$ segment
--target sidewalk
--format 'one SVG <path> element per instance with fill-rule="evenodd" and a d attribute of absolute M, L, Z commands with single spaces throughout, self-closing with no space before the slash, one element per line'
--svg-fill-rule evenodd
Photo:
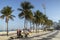
<path fill-rule="evenodd" d="M 14 40 L 36 40 L 33 38 L 45 35 L 51 33 L 50 31 L 41 31 L 38 33 L 32 33 L 27 37 L 29 38 L 25 38 L 13 39 Z"/>
<path fill-rule="evenodd" d="M 32 38 L 38 36 L 43 35 L 50 32 L 51 31 L 41 31 L 38 33 L 29 33 L 31 34 L 27 36 L 31 38 L 32 36 Z M 15 33 L 14 35 L 4 36 L 0 36 L 0 40 L 7 40 L 11 37 L 16 37 L 17 35 Z"/>
<path fill-rule="evenodd" d="M 46 34 L 50 32 L 51 31 L 41 31 L 38 33 L 32 33 L 29 35 L 27 36 L 30 37 L 34 37 Z"/>
<path fill-rule="evenodd" d="M 54 40 L 60 40 L 60 29 L 58 33 L 54 38 L 51 39 Z"/>
<path fill-rule="evenodd" d="M 48 34 L 37 37 L 34 37 L 33 40 L 44 40 L 42 39 L 47 40 L 51 37 L 49 36 L 51 36 L 55 35 L 57 32 L 58 31 L 54 31 L 50 33 L 48 33 Z"/>

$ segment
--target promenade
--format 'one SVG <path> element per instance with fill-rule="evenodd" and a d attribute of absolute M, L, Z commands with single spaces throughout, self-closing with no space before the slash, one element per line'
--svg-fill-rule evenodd
<path fill-rule="evenodd" d="M 25 38 L 21 39 L 23 38 L 15 39 L 12 40 L 54 40 L 51 38 L 54 38 L 58 33 L 58 31 L 52 31 L 54 32 L 49 32 L 46 34 L 47 33 L 43 34 L 39 35 L 41 34 L 35 34 L 36 36 Z M 37 35 L 38 35 L 38 36 L 37 37 Z"/>
<path fill-rule="evenodd" d="M 16 31 L 12 31 L 14 32 L 9 32 L 9 36 L 6 36 L 6 32 L 0 32 L 0 40 L 7 40 L 11 37 L 17 37 Z M 40 36 L 50 33 L 50 31 L 41 31 L 38 33 L 31 33 L 27 36 L 30 38 L 37 37 L 35 36 Z M 23 37 L 22 39 L 24 39 Z M 16 40 L 15 38 L 14 40 Z"/>
<path fill-rule="evenodd" d="M 50 31 L 40 31 L 39 33 L 30 33 L 30 35 L 28 35 L 28 38 L 15 38 L 15 39 L 12 39 L 12 40 L 59 40 L 60 39 L 60 31 L 55 30 L 51 32 Z M 9 38 L 13 36 L 13 37 L 16 37 L 16 34 L 13 35 L 9 35 L 9 36 L 0 36 L 0 40 L 9 40 Z M 12 32 L 13 33 L 13 32 Z M 10 40 L 11 40 L 11 39 Z"/>
<path fill-rule="evenodd" d="M 60 30 L 59 33 L 53 38 L 51 39 L 54 40 L 60 40 Z"/>

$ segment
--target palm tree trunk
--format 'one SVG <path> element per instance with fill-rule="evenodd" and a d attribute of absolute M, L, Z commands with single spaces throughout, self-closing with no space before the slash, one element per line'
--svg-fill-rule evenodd
<path fill-rule="evenodd" d="M 7 37 L 8 35 L 8 22 L 6 23 L 7 27 Z"/>
<path fill-rule="evenodd" d="M 7 30 L 6 28 L 7 34 L 8 37 L 8 20 L 9 20 L 7 16 L 6 18 L 6 24 Z"/>
<path fill-rule="evenodd" d="M 43 25 L 43 31 L 45 31 L 45 27 L 44 26 L 46 25 Z"/>
<path fill-rule="evenodd" d="M 39 31 L 39 23 L 38 25 L 38 33 Z"/>
<path fill-rule="evenodd" d="M 27 27 L 27 20 L 25 18 L 24 23 L 24 29 L 28 28 Z"/>
<path fill-rule="evenodd" d="M 25 28 L 26 18 L 24 21 L 24 30 Z"/>
<path fill-rule="evenodd" d="M 33 33 L 34 31 L 34 22 L 33 24 Z"/>
<path fill-rule="evenodd" d="M 30 30 L 31 28 L 31 20 L 30 22 Z"/>
<path fill-rule="evenodd" d="M 36 34 L 37 32 L 37 23 L 36 25 Z"/>

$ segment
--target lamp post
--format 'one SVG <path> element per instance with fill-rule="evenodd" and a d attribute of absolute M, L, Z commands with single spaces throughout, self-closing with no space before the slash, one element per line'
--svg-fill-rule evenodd
<path fill-rule="evenodd" d="M 46 15 L 46 9 L 45 0 L 44 1 L 44 3 L 42 5 L 44 11 L 44 15 Z M 42 29 L 45 30 L 45 27 Z M 42 25 L 45 26 L 47 25 Z"/>
<path fill-rule="evenodd" d="M 42 6 L 44 10 L 44 14 L 46 15 L 46 5 L 45 7 L 46 3 L 45 5 L 45 0 L 44 0 L 44 4 L 43 2 Z"/>

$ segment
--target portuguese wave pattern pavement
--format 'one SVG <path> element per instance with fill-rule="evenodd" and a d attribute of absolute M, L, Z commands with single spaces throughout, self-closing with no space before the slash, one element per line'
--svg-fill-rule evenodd
<path fill-rule="evenodd" d="M 52 40 L 52 38 L 54 38 L 58 33 L 58 31 L 53 31 L 55 32 L 52 32 L 48 34 L 38 37 L 35 37 L 34 40 Z"/>
<path fill-rule="evenodd" d="M 60 40 L 60 30 L 58 30 L 59 32 L 55 37 L 50 40 Z"/>
<path fill-rule="evenodd" d="M 21 39 L 23 38 L 17 39 L 12 39 L 15 40 L 55 40 L 56 38 L 55 37 L 59 36 L 60 35 L 59 31 L 55 30 L 55 31 L 48 33 L 44 35 L 34 36 L 36 37 L 25 38 Z M 57 35 L 58 36 L 56 36 L 56 35 Z"/>

